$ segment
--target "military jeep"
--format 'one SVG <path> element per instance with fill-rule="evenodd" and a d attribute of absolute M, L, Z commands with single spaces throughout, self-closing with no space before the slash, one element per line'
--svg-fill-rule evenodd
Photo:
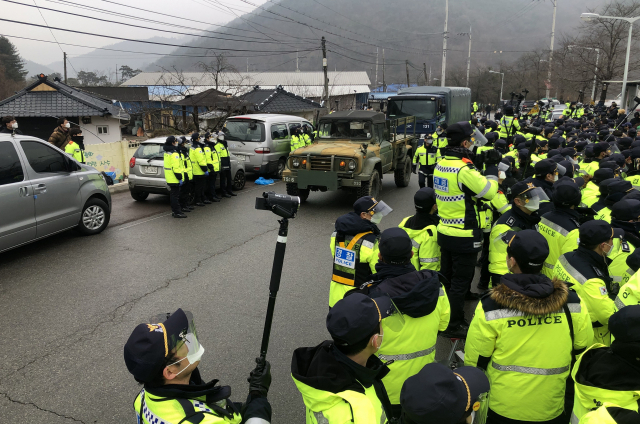
<path fill-rule="evenodd" d="M 357 198 L 364 196 L 378 197 L 381 187 L 381 180 L 385 174 L 393 174 L 395 183 L 399 187 L 405 187 L 409 185 L 411 175 L 413 154 L 417 146 L 415 133 L 406 133 L 406 127 L 415 129 L 415 117 L 408 117 L 387 121 L 382 113 L 370 111 L 345 111 L 330 114 L 321 118 L 317 127 L 317 135 L 313 144 L 293 151 L 289 156 L 283 176 L 288 195 L 300 196 L 301 203 L 306 201 L 311 191 L 322 191 L 344 189 L 352 191 Z M 397 128 L 403 128 L 404 132 L 398 133 Z"/>

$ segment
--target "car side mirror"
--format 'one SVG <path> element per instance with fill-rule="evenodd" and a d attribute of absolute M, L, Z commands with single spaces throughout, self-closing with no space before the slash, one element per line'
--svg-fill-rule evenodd
<path fill-rule="evenodd" d="M 446 111 L 446 105 L 442 104 L 439 109 L 440 113 L 445 113 Z"/>

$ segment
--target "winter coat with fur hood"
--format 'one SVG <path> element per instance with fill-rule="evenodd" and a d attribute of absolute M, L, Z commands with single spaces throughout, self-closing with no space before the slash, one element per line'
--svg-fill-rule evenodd
<path fill-rule="evenodd" d="M 570 291 L 563 281 L 552 281 L 542 274 L 508 274 L 501 277 L 501 284 L 489 292 L 478 304 L 467 336 L 465 352 L 465 365 L 477 366 L 486 370 L 491 383 L 490 409 L 495 413 L 514 420 L 544 422 L 558 417 L 563 411 L 566 380 L 569 375 L 572 358 L 572 350 L 581 351 L 591 345 L 593 336 L 590 317 L 586 308 L 576 293 Z M 566 314 L 563 308 L 565 304 L 569 310 L 574 334 L 573 343 Z"/>

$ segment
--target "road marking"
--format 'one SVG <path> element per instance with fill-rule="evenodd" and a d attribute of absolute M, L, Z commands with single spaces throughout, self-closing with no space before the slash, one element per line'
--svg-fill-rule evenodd
<path fill-rule="evenodd" d="M 172 213 L 168 213 L 150 219 L 138 222 L 135 223 L 124 227 L 119 228 L 119 230 L 123 230 L 148 222 L 164 217 L 172 215 L 170 214 Z"/>

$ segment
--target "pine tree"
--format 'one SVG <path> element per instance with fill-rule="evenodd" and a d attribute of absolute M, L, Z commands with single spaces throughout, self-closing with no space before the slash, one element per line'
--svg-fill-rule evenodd
<path fill-rule="evenodd" d="M 3 36 L 0 36 L 0 64 L 4 69 L 5 77 L 9 80 L 16 82 L 23 82 L 28 71 L 24 69 L 24 64 L 16 48 L 13 43 Z"/>

